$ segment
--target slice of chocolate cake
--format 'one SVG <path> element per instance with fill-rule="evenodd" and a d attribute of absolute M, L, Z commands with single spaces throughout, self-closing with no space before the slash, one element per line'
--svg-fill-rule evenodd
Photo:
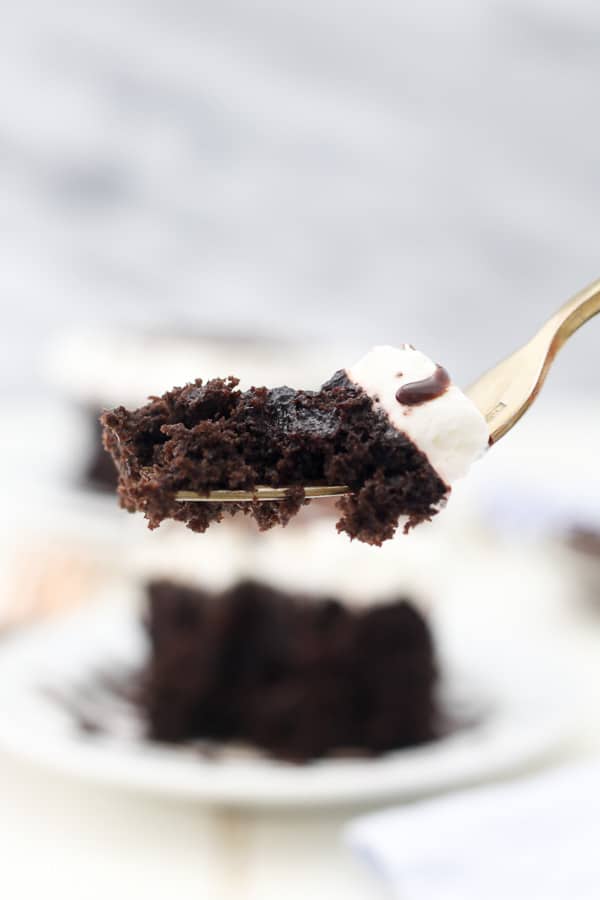
<path fill-rule="evenodd" d="M 436 705 L 437 669 L 432 636 L 422 615 L 403 598 L 361 610 L 353 609 L 333 599 L 288 594 L 256 582 L 245 581 L 219 594 L 164 581 L 150 584 L 147 626 L 152 650 L 142 680 L 140 705 L 152 739 L 173 743 L 203 739 L 248 743 L 282 759 L 304 761 L 341 752 L 374 754 L 431 741 L 440 733 L 441 718 Z"/>
<path fill-rule="evenodd" d="M 482 415 L 439 366 L 411 347 L 377 347 L 351 369 L 338 371 L 319 391 L 298 391 L 287 387 L 238 390 L 236 378 L 197 381 L 166 393 L 133 412 L 121 407 L 103 414 L 104 440 L 118 467 L 120 503 L 130 511 L 143 510 L 152 529 L 167 517 L 183 521 L 193 530 L 201 532 L 227 514 L 242 512 L 253 515 L 261 529 L 288 522 L 305 501 L 303 486 L 345 484 L 350 491 L 337 502 L 342 515 L 336 526 L 354 538 L 376 545 L 393 536 L 402 517 L 405 530 L 435 515 L 447 498 L 452 480 L 465 474 L 473 460 L 482 454 L 488 442 L 488 430 Z M 259 485 L 290 488 L 281 502 L 199 503 L 176 501 L 178 491 L 193 491 L 203 495 L 218 489 L 250 491 Z"/>

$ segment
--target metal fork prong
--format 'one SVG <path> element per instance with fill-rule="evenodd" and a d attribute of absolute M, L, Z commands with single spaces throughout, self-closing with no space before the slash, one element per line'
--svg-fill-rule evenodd
<path fill-rule="evenodd" d="M 281 501 L 287 497 L 291 487 L 281 487 L 277 488 L 261 485 L 251 491 L 219 490 L 211 491 L 207 494 L 202 494 L 192 491 L 179 491 L 174 499 L 179 502 L 206 502 L 221 503 L 226 502 Z M 346 485 L 327 485 L 325 486 L 304 486 L 304 494 L 307 499 L 311 499 L 342 496 L 350 491 Z"/>

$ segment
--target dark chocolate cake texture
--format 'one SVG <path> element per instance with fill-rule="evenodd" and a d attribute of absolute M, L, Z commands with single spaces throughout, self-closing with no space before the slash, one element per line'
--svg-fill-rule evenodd
<path fill-rule="evenodd" d="M 300 762 L 337 753 L 376 754 L 429 741 L 440 734 L 440 718 L 436 697 L 438 673 L 431 633 L 421 614 L 403 598 L 362 610 L 354 610 L 333 599 L 293 596 L 255 582 L 243 582 L 219 594 L 160 580 L 149 585 L 148 631 L 151 645 L 149 660 L 141 680 L 140 703 L 150 738 L 172 744 L 201 740 L 250 743 L 273 756 Z"/>
<path fill-rule="evenodd" d="M 184 522 L 194 531 L 203 532 L 213 523 L 240 512 L 253 516 L 261 530 L 287 523 L 306 501 L 303 486 L 345 484 L 350 491 L 336 502 L 341 514 L 336 528 L 364 542 L 378 545 L 392 537 L 402 519 L 405 530 L 434 517 L 449 496 L 451 481 L 463 475 L 488 444 L 486 423 L 469 399 L 452 383 L 444 370 L 407 345 L 399 348 L 377 347 L 352 369 L 338 371 L 319 391 L 256 387 L 240 392 L 236 378 L 200 380 L 170 391 L 132 412 L 122 407 L 103 413 L 104 443 L 118 467 L 120 504 L 129 511 L 143 511 L 152 529 L 169 517 Z M 175 497 L 180 490 L 204 494 L 218 489 L 251 491 L 259 485 L 290 488 L 282 501 L 210 503 L 178 502 Z"/>

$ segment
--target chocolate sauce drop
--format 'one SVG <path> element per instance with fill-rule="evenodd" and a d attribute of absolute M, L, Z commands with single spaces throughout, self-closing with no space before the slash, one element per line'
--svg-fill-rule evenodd
<path fill-rule="evenodd" d="M 434 399 L 444 394 L 450 385 L 450 378 L 447 371 L 442 367 L 437 365 L 435 372 L 430 376 L 420 381 L 408 383 L 400 387 L 395 395 L 398 402 L 404 405 L 411 406 L 419 405 Z"/>

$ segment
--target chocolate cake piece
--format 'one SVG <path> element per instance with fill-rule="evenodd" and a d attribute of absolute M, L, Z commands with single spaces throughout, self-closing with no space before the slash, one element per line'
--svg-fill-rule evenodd
<path fill-rule="evenodd" d="M 448 496 L 451 481 L 487 444 L 487 428 L 477 409 L 449 381 L 447 374 L 412 348 L 378 348 L 351 370 L 340 370 L 318 391 L 260 387 L 241 392 L 235 378 L 198 381 L 170 391 L 133 412 L 121 407 L 103 414 L 104 440 L 118 467 L 120 504 L 130 511 L 143 510 L 152 529 L 167 517 L 183 521 L 194 531 L 204 532 L 211 523 L 239 512 L 252 515 L 261 529 L 288 522 L 305 501 L 303 485 L 345 484 L 351 490 L 336 503 L 342 514 L 336 526 L 352 538 L 378 545 L 393 536 L 402 516 L 405 530 L 434 516 Z M 250 490 L 259 485 L 291 488 L 280 502 L 205 503 L 177 502 L 175 494 L 186 489 L 203 494 L 215 489 Z M 428 376 L 412 381 L 412 372 Z"/>
<path fill-rule="evenodd" d="M 304 761 L 342 752 L 374 754 L 429 741 L 439 735 L 441 718 L 436 703 L 437 668 L 432 637 L 426 622 L 413 606 L 402 598 L 363 610 L 354 610 L 331 598 L 313 598 L 288 594 L 249 580 L 219 594 L 160 580 L 149 585 L 148 629 L 151 646 L 150 657 L 142 678 L 141 707 L 150 738 L 170 743 L 205 739 L 249 743 L 274 756 L 290 760 Z"/>

